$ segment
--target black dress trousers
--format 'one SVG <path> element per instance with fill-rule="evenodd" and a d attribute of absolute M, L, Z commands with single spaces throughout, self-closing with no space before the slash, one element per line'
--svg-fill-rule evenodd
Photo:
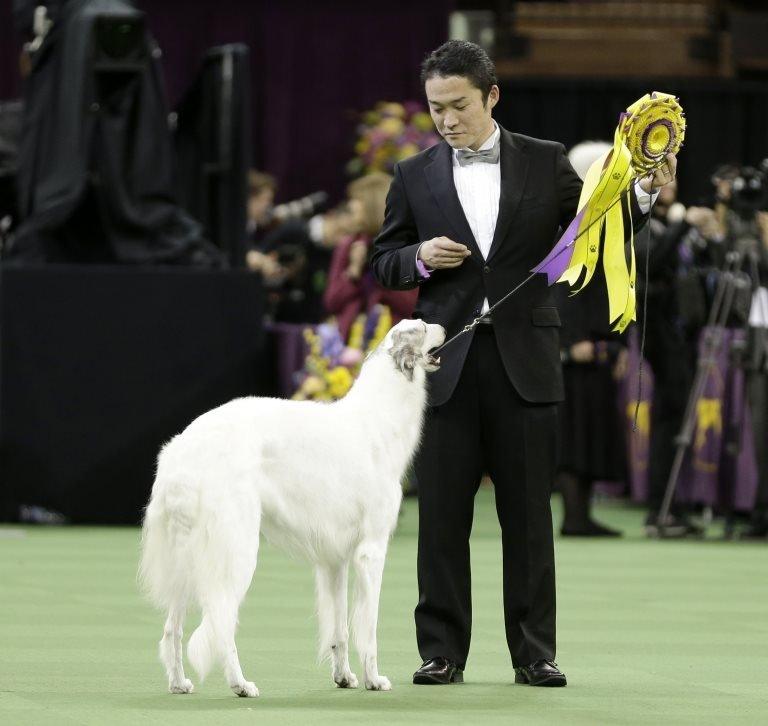
<path fill-rule="evenodd" d="M 468 657 L 471 628 L 471 585 L 469 539 L 472 526 L 474 498 L 484 471 L 494 482 L 497 512 L 502 531 L 504 608 L 507 640 L 514 666 L 526 665 L 540 659 L 555 658 L 555 573 L 550 498 L 555 471 L 558 432 L 556 403 L 534 404 L 522 399 L 511 384 L 503 366 L 492 325 L 478 325 L 454 393 L 445 404 L 427 410 L 423 440 L 416 462 L 419 490 L 418 604 L 415 613 L 418 647 L 423 660 L 444 656 L 464 666 Z"/>

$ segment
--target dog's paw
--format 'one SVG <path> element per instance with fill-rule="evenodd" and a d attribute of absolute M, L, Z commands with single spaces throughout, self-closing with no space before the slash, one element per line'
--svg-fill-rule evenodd
<path fill-rule="evenodd" d="M 366 680 L 365 686 L 367 690 L 382 691 L 390 691 L 392 687 L 388 678 L 384 676 L 377 676 L 369 680 Z"/>
<path fill-rule="evenodd" d="M 244 681 L 242 684 L 232 686 L 232 689 L 235 694 L 240 697 L 259 697 L 259 691 L 253 682 Z"/>
<path fill-rule="evenodd" d="M 334 677 L 334 681 L 338 688 L 357 688 L 359 684 L 358 683 L 358 679 L 354 673 L 348 672 L 348 673 L 337 676 Z"/>
<path fill-rule="evenodd" d="M 192 681 L 186 678 L 176 683 L 169 684 L 169 692 L 173 694 L 188 694 L 194 692 L 194 687 Z"/>

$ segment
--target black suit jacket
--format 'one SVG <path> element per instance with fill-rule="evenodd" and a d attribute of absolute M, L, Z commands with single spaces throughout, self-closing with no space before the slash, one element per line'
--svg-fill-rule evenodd
<path fill-rule="evenodd" d="M 388 197 L 384 225 L 375 242 L 372 263 L 374 274 L 382 285 L 396 290 L 421 286 L 414 316 L 443 326 L 449 338 L 478 315 L 485 297 L 493 304 L 529 275 L 530 270 L 544 258 L 556 241 L 559 229 L 565 227 L 576 213 L 582 182 L 569 163 L 563 145 L 501 130 L 501 182 L 499 213 L 490 252 L 484 261 L 461 207 L 453 182 L 452 149 L 445 141 L 396 165 Z M 500 354 L 509 379 L 523 399 L 543 404 L 562 400 L 564 395 L 560 357 L 559 336 L 560 316 L 544 274 L 537 275 L 492 314 Z M 472 253 L 458 268 L 433 271 L 429 279 L 421 280 L 416 267 L 416 254 L 420 242 L 442 235 L 466 245 Z M 441 352 L 442 366 L 430 376 L 430 405 L 437 406 L 449 400 L 456 385 L 473 335 L 466 333 Z"/>

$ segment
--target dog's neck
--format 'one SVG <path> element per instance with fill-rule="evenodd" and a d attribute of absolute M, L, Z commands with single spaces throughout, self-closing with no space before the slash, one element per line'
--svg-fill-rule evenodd
<path fill-rule="evenodd" d="M 380 416 L 382 425 L 391 429 L 391 441 L 404 440 L 397 435 L 409 430 L 412 435 L 406 436 L 405 440 L 418 442 L 427 400 L 426 373 L 422 365 L 414 367 L 412 380 L 402 371 L 398 369 L 393 358 L 386 350 L 378 349 L 367 358 L 353 387 L 338 404 L 349 409 L 349 415 L 358 415 L 364 418 Z M 409 461 L 414 452 L 404 450 L 399 453 Z M 403 467 L 409 462 L 405 460 Z"/>

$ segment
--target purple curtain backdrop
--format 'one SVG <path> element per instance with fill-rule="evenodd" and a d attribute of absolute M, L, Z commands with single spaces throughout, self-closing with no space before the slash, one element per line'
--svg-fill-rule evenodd
<path fill-rule="evenodd" d="M 358 1 L 338 0 L 323 3 L 295 0 L 203 0 L 193 3 L 180 0 L 136 0 L 135 4 L 147 13 L 149 27 L 161 46 L 169 99 L 173 107 L 194 77 L 205 49 L 221 43 L 244 42 L 251 48 L 254 165 L 275 175 L 279 181 L 278 199 L 287 200 L 322 188 L 338 198 L 347 180 L 343 167 L 352 156 L 356 115 L 381 100 L 423 99 L 418 77 L 418 66 L 426 53 L 447 39 L 448 16 L 455 4 L 455 0 L 426 0 L 422 2 L 391 0 L 379 9 Z M 19 39 L 14 36 L 10 20 L 10 0 L 0 0 L 0 99 L 20 95 L 17 67 Z"/>

